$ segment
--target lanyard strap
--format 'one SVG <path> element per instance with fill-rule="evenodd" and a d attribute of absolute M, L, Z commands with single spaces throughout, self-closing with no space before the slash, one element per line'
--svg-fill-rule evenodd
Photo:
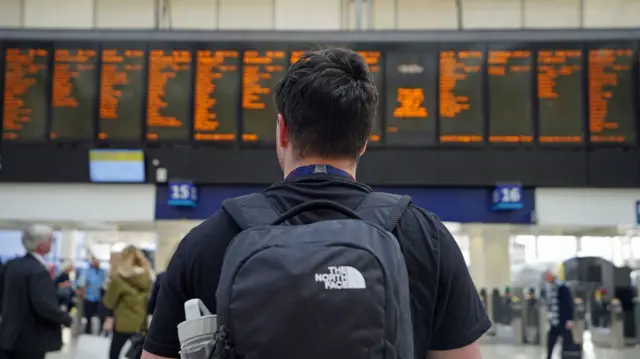
<path fill-rule="evenodd" d="M 353 178 L 349 173 L 341 169 L 328 165 L 309 165 L 299 167 L 292 171 L 286 178 L 288 180 L 295 178 L 309 175 L 314 174 L 326 174 L 346 177 Z"/>

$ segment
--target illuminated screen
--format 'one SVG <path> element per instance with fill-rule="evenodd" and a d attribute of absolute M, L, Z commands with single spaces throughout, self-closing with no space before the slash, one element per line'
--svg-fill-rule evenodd
<path fill-rule="evenodd" d="M 386 143 L 394 145 L 430 145 L 436 143 L 436 65 L 436 58 L 427 54 L 405 54 L 391 53 L 386 56 Z"/>
<path fill-rule="evenodd" d="M 272 90 L 283 77 L 286 70 L 287 62 L 285 51 L 277 50 L 246 50 L 243 55 L 242 106 L 242 113 L 243 129 L 242 140 L 246 142 L 275 142 L 276 130 L 276 115 L 277 111 L 272 100 Z"/>
<path fill-rule="evenodd" d="M 141 141 L 142 137 L 142 127 L 144 106 L 146 57 L 145 50 L 141 48 L 119 48 L 110 47 L 102 49 L 101 55 L 102 59 L 101 72 L 99 111 L 99 132 L 98 137 L 103 140 Z"/>
<path fill-rule="evenodd" d="M 358 51 L 368 65 L 371 74 L 378 91 L 380 93 L 382 92 L 383 80 L 382 63 L 381 52 L 377 51 Z M 373 121 L 372 132 L 369 141 L 374 144 L 380 142 L 382 129 L 382 120 L 383 116 L 382 107 L 382 101 L 380 98 L 378 105 L 376 116 Z"/>
<path fill-rule="evenodd" d="M 3 138 L 7 140 L 44 140 L 46 136 L 47 111 L 49 107 L 47 102 L 46 87 L 49 70 L 48 61 L 49 55 L 47 50 L 40 48 L 28 48 L 6 48 L 5 53 L 3 110 Z"/>
<path fill-rule="evenodd" d="M 489 86 L 489 141 L 495 143 L 529 143 L 533 141 L 533 130 L 532 102 L 533 88 L 532 77 L 533 57 L 531 51 L 520 48 L 506 49 L 491 48 L 488 52 L 488 67 L 487 67 Z"/>
<path fill-rule="evenodd" d="M 482 69 L 483 55 L 482 51 L 470 49 L 468 50 L 448 50 L 440 52 L 439 109 L 440 141 L 444 143 L 478 143 L 483 141 L 484 127 L 482 86 Z"/>
<path fill-rule="evenodd" d="M 145 177 L 144 154 L 142 150 L 91 150 L 89 156 L 90 161 L 89 168 L 91 182 L 106 183 L 145 183 Z"/>
<path fill-rule="evenodd" d="M 196 68 L 194 123 L 194 139 L 205 141 L 235 141 L 237 134 L 236 120 L 238 115 L 237 97 L 240 93 L 239 55 L 238 51 L 201 49 L 197 51 Z"/>
<path fill-rule="evenodd" d="M 151 141 L 185 141 L 189 139 L 191 127 L 191 111 L 192 55 L 190 50 L 182 49 L 163 49 L 155 48 L 150 50 L 149 61 L 147 99 L 147 139 Z"/>
<path fill-rule="evenodd" d="M 97 50 L 90 48 L 55 48 L 54 53 L 54 64 L 52 86 L 52 109 L 51 138 L 65 140 L 91 140 L 94 136 L 94 122 L 97 91 L 97 65 L 98 61 Z"/>
<path fill-rule="evenodd" d="M 626 46 L 613 46 L 589 50 L 589 63 L 588 67 L 589 77 L 589 126 L 591 142 L 626 143 L 635 143 L 635 110 L 633 93 L 633 67 L 635 60 L 635 49 L 628 45 Z"/>
<path fill-rule="evenodd" d="M 582 50 L 568 47 L 561 49 L 540 49 L 537 54 L 538 70 L 537 78 L 539 107 L 539 143 L 581 143 L 584 139 L 582 99 L 583 87 L 582 64 Z"/>

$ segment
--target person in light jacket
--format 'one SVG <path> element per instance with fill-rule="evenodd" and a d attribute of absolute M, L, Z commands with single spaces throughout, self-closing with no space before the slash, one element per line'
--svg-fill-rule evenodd
<path fill-rule="evenodd" d="M 149 263 L 141 251 L 133 246 L 129 246 L 118 255 L 110 272 L 110 281 L 102 303 L 111 314 L 105 320 L 103 331 L 113 333 L 109 356 L 110 359 L 118 359 L 125 342 L 145 328 L 147 315 L 147 302 L 150 294 L 152 279 L 151 269 Z"/>

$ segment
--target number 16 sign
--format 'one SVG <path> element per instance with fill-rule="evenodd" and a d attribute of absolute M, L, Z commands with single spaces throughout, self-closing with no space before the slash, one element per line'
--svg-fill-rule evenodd
<path fill-rule="evenodd" d="M 523 189 L 521 184 L 499 184 L 494 188 L 492 202 L 492 208 L 497 211 L 522 209 L 524 207 L 523 198 Z"/>

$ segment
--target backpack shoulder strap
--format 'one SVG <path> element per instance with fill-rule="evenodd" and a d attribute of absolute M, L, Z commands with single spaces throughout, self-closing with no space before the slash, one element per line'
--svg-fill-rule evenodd
<path fill-rule="evenodd" d="M 380 192 L 372 192 L 363 200 L 356 211 L 364 220 L 378 224 L 390 232 L 394 231 L 400 219 L 408 207 L 411 203 L 411 196 L 393 194 Z"/>
<path fill-rule="evenodd" d="M 280 215 L 271 202 L 261 193 L 255 193 L 247 195 L 224 200 L 221 207 L 233 218 L 241 229 L 244 230 L 257 226 L 271 223 L 277 219 Z"/>

